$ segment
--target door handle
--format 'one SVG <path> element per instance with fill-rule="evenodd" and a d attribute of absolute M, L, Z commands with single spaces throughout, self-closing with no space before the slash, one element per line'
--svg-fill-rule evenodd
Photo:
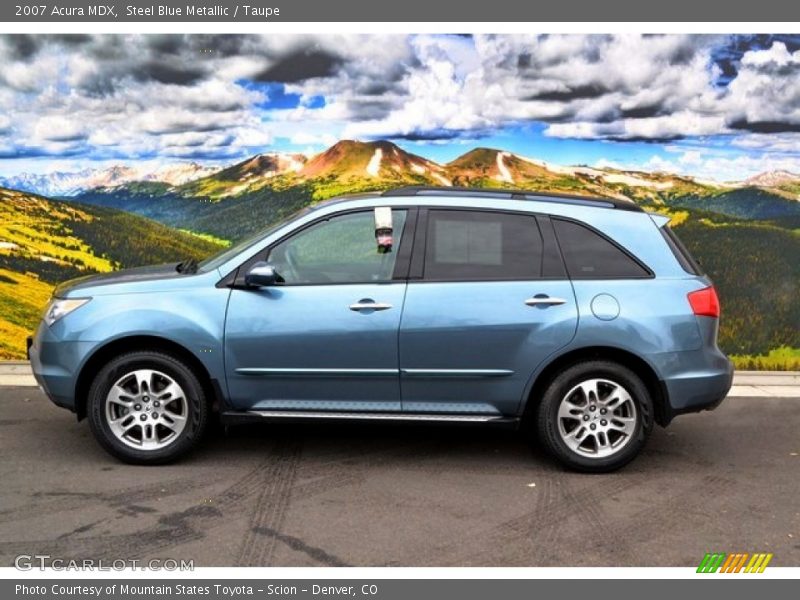
<path fill-rule="evenodd" d="M 546 295 L 539 295 L 532 297 L 525 300 L 525 304 L 529 306 L 539 306 L 558 305 L 565 304 L 566 300 L 562 298 L 545 296 Z"/>
<path fill-rule="evenodd" d="M 349 309 L 353 311 L 366 311 L 364 310 L 380 311 L 390 309 L 392 308 L 392 304 L 386 303 L 378 303 L 368 299 L 364 299 L 350 305 Z"/>

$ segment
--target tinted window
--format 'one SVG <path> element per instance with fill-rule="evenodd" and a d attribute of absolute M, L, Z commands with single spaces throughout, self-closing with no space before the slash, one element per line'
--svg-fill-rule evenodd
<path fill-rule="evenodd" d="M 427 239 L 425 255 L 424 278 L 432 280 L 518 279 L 538 278 L 541 272 L 542 250 L 542 240 L 535 217 L 489 212 L 480 212 L 453 210 L 431 210 L 428 214 Z"/>
<path fill-rule="evenodd" d="M 676 259 L 684 270 L 689 273 L 694 275 L 698 275 L 702 274 L 702 270 L 677 236 L 667 225 L 660 228 L 661 233 L 671 250 Z"/>
<path fill-rule="evenodd" d="M 287 284 L 310 284 L 384 282 L 391 280 L 406 218 L 406 210 L 392 210 L 393 242 L 392 252 L 379 253 L 375 233 L 375 220 L 373 210 L 336 216 L 311 226 L 274 246 L 269 254 L 268 260 Z"/>
<path fill-rule="evenodd" d="M 557 219 L 552 219 L 569 274 L 572 279 L 599 279 L 649 277 L 649 272 L 624 251 L 602 236 L 586 227 L 574 222 Z"/>

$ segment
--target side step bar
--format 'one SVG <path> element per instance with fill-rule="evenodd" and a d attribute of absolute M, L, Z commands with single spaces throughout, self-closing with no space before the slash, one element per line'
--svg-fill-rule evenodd
<path fill-rule="evenodd" d="M 409 413 L 383 412 L 348 412 L 267 410 L 253 410 L 251 411 L 226 411 L 221 414 L 222 423 L 230 424 L 260 422 L 295 421 L 293 422 L 334 420 L 347 421 L 373 421 L 427 423 L 452 423 L 475 424 L 485 423 L 500 424 L 516 424 L 520 419 L 497 415 Z"/>

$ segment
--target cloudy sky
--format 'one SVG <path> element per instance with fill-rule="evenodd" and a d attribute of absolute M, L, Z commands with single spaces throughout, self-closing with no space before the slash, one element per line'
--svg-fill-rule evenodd
<path fill-rule="evenodd" d="M 610 165 L 649 170 L 667 170 L 723 180 L 741 179 L 761 171 L 780 168 L 800 172 L 800 36 L 689 36 L 589 35 L 408 36 L 92 35 L 48 36 L 0 35 L 0 175 L 63 170 L 140 160 L 228 162 L 267 150 L 317 152 L 339 139 L 391 139 L 411 151 L 445 162 L 477 145 L 497 147 L 560 164 Z"/>

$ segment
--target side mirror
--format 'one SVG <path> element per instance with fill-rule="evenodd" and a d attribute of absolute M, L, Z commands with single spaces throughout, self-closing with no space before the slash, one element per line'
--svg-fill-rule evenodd
<path fill-rule="evenodd" d="M 275 268 L 267 263 L 262 261 L 254 264 L 245 275 L 245 284 L 249 287 L 263 287 L 275 285 L 281 280 Z"/>

